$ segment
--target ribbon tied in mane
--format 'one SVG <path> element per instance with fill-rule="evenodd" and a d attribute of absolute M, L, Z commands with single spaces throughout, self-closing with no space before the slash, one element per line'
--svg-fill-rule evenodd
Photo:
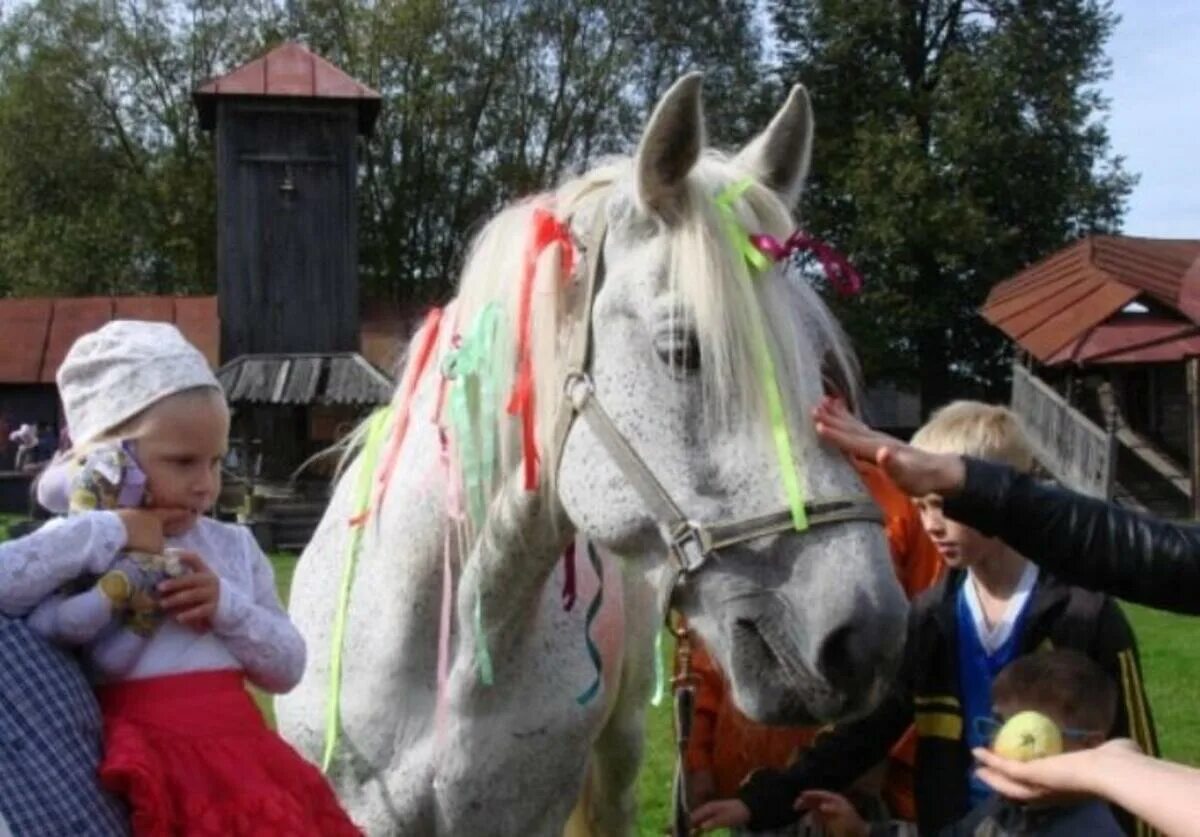
<path fill-rule="evenodd" d="M 522 424 L 522 450 L 524 462 L 524 488 L 533 491 L 538 485 L 538 457 L 535 434 L 534 415 L 535 406 L 531 341 L 531 317 L 532 297 L 537 261 L 545 249 L 555 243 L 561 244 L 561 266 L 564 277 L 571 274 L 575 263 L 575 250 L 569 228 L 546 208 L 538 207 L 533 210 L 531 235 L 525 254 L 518 313 L 517 350 L 517 371 L 506 409 L 510 415 L 520 415 Z"/>

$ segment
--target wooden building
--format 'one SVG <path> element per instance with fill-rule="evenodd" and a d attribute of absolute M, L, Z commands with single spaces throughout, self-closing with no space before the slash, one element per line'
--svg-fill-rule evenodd
<path fill-rule="evenodd" d="M 222 365 L 219 375 L 235 413 L 234 437 L 262 447 L 262 479 L 288 481 L 299 466 L 369 409 L 391 397 L 391 379 L 360 354 L 361 335 L 358 266 L 356 182 L 359 137 L 369 135 L 380 107 L 380 95 L 300 45 L 289 42 L 223 76 L 200 85 L 194 95 L 202 127 L 215 132 L 218 209 L 218 277 Z"/>
<path fill-rule="evenodd" d="M 1098 235 L 1084 238 L 993 287 L 980 313 L 1010 338 L 1018 349 L 1013 382 L 1013 407 L 1023 416 L 1045 466 L 1073 487 L 1173 516 L 1195 515 L 1200 509 L 1200 302 L 1200 240 L 1170 240 Z"/>

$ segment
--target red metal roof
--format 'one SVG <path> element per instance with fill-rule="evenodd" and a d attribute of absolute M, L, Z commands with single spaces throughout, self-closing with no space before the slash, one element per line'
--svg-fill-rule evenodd
<path fill-rule="evenodd" d="M 226 96 L 255 97 L 278 97 L 353 100 L 360 101 L 359 132 L 369 133 L 379 110 L 381 97 L 378 92 L 359 82 L 325 59 L 313 53 L 299 43 L 288 42 L 218 78 L 203 83 L 195 90 L 193 97 L 200 113 L 201 128 L 210 129 L 214 126 L 216 98 Z"/>
<path fill-rule="evenodd" d="M 7 350 L 0 354 L 0 384 L 54 382 L 58 368 L 73 342 L 80 336 L 114 319 L 137 319 L 175 323 L 189 340 L 201 350 L 214 368 L 218 364 L 219 323 L 215 297 L 103 297 L 0 299 L 0 334 L 4 335 Z"/>
<path fill-rule="evenodd" d="M 1192 322 L 1149 314 L 1122 314 L 1112 318 L 1066 346 L 1048 360 L 1049 364 L 1072 362 L 1079 364 L 1114 363 L 1137 363 L 1175 360 L 1193 354 L 1200 354 L 1200 327 Z"/>
<path fill-rule="evenodd" d="M 980 314 L 1043 363 L 1083 362 L 1112 362 L 1132 347 L 1153 344 L 1156 358 L 1174 346 L 1177 351 L 1190 351 L 1190 340 L 1177 341 L 1160 330 L 1151 338 L 1137 330 L 1150 321 L 1123 317 L 1113 320 L 1130 302 L 1140 299 L 1167 311 L 1167 320 L 1180 327 L 1200 323 L 1200 240 L 1174 240 L 1092 235 L 1061 250 L 992 288 Z"/>

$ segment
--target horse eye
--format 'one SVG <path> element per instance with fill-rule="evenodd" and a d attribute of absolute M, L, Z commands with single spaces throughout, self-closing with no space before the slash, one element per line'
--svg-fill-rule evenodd
<path fill-rule="evenodd" d="M 654 348 L 661 361 L 667 365 L 672 372 L 688 374 L 697 372 L 700 367 L 701 358 L 698 337 L 692 332 L 673 332 L 662 333 L 654 340 Z"/>

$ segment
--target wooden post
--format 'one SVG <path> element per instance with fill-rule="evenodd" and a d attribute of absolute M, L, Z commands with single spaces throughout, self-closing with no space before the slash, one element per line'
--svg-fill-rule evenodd
<path fill-rule="evenodd" d="M 1188 424 L 1191 501 L 1192 517 L 1200 520 L 1200 358 L 1193 356 L 1186 359 L 1186 386 L 1188 397 Z"/>

